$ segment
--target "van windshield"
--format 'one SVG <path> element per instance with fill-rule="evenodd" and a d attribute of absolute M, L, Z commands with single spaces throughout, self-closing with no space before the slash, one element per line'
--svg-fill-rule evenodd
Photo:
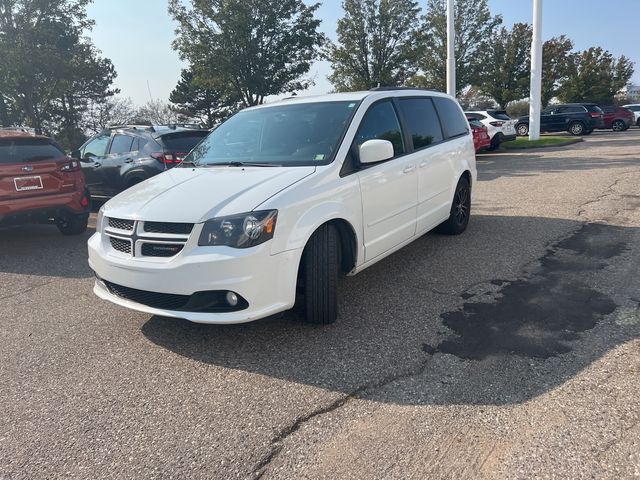
<path fill-rule="evenodd" d="M 232 117 L 217 128 L 185 158 L 183 165 L 187 167 L 191 165 L 202 166 L 224 165 L 239 166 L 244 165 L 285 166 L 327 164 L 331 162 L 340 144 L 341 139 L 358 105 L 356 101 L 329 102 L 281 105 L 242 111 Z"/>

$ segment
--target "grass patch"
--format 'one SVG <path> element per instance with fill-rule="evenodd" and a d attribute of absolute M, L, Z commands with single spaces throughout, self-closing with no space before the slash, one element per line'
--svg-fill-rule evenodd
<path fill-rule="evenodd" d="M 579 137 L 561 136 L 544 136 L 539 139 L 531 142 L 527 137 L 520 137 L 512 141 L 506 142 L 500 145 L 509 150 L 518 149 L 539 148 L 569 145 L 583 141 L 583 139 Z"/>

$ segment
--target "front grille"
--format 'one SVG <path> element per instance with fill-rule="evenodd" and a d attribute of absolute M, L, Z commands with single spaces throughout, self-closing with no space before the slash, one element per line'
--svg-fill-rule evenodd
<path fill-rule="evenodd" d="M 110 237 L 110 241 L 113 248 L 118 251 L 129 254 L 131 254 L 132 249 L 131 245 L 131 241 L 118 238 L 114 237 Z"/>
<path fill-rule="evenodd" d="M 184 245 L 182 244 L 172 244 L 150 243 L 144 243 L 141 248 L 141 252 L 143 256 L 159 257 L 171 257 L 177 254 L 183 249 Z"/>
<path fill-rule="evenodd" d="M 108 222 L 109 227 L 121 230 L 132 231 L 134 227 L 134 221 L 130 220 L 114 218 L 109 217 Z"/>
<path fill-rule="evenodd" d="M 185 295 L 158 293 L 130 288 L 119 285 L 107 281 L 103 281 L 111 293 L 119 297 L 154 308 L 169 310 L 182 310 L 190 299 L 190 295 Z"/>
<path fill-rule="evenodd" d="M 194 226 L 194 223 L 180 223 L 158 222 L 144 222 L 144 231 L 150 233 L 175 234 L 182 234 L 186 235 L 190 234 Z"/>

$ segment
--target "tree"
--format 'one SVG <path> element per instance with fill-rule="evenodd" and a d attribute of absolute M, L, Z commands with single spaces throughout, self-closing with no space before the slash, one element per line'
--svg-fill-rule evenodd
<path fill-rule="evenodd" d="M 480 88 L 482 92 L 492 97 L 501 108 L 505 108 L 509 102 L 520 100 L 529 95 L 530 71 L 530 50 L 532 35 L 532 26 L 522 23 L 515 23 L 510 31 L 506 27 L 501 28 L 483 55 L 484 59 L 484 66 Z"/>
<path fill-rule="evenodd" d="M 471 86 L 459 94 L 458 101 L 464 110 L 484 110 L 496 108 L 496 102 L 482 92 L 477 87 Z"/>
<path fill-rule="evenodd" d="M 338 21 L 337 28 L 338 45 L 330 43 L 327 57 L 332 63 L 333 73 L 328 77 L 338 91 L 366 90 L 376 86 L 394 86 L 404 84 L 406 78 L 414 73 L 413 66 L 413 41 L 417 31 L 417 21 L 419 10 L 418 3 L 413 0 L 344 0 L 342 5 L 346 15 Z"/>
<path fill-rule="evenodd" d="M 179 24 L 173 46 L 180 54 L 181 59 L 188 61 L 202 86 L 229 85 L 243 104 L 249 106 L 262 103 L 266 96 L 306 89 L 311 80 L 304 79 L 325 40 L 324 35 L 318 31 L 320 21 L 313 16 L 320 4 L 307 5 L 301 0 L 190 0 L 191 8 L 187 8 L 182 0 L 169 0 L 169 12 Z"/>
<path fill-rule="evenodd" d="M 93 102 L 89 102 L 83 121 L 85 128 L 93 133 L 98 133 L 110 126 L 117 125 L 122 125 L 130 123 L 136 117 L 136 110 L 130 98 L 113 97 L 108 99 Z"/>
<path fill-rule="evenodd" d="M 84 37 L 84 31 L 90 29 L 94 23 L 86 17 L 86 6 L 90 0 L 52 0 L 44 1 L 22 0 L 3 0 L 0 4 L 0 86 L 0 122 L 5 123 L 23 123 L 34 128 L 39 133 L 45 132 L 57 134 L 65 147 L 80 140 L 82 127 L 79 123 L 88 100 L 108 97 L 118 91 L 109 89 L 116 75 L 111 62 L 100 57 L 98 52 L 88 39 Z"/>
<path fill-rule="evenodd" d="M 634 72 L 633 63 L 625 56 L 615 58 L 610 52 L 599 47 L 592 47 L 587 50 L 571 55 L 570 75 L 562 84 L 559 89 L 559 96 L 563 102 L 577 102 L 588 101 L 603 104 L 612 104 L 616 94 L 620 92 L 632 77 Z"/>
<path fill-rule="evenodd" d="M 558 37 L 554 37 L 543 43 L 543 57 L 541 97 L 543 107 L 546 107 L 551 99 L 557 96 L 560 87 L 567 79 L 571 72 L 571 52 L 573 49 L 573 42 L 564 35 Z"/>
<path fill-rule="evenodd" d="M 502 23 L 502 16 L 491 16 L 486 0 L 457 0 L 455 4 L 455 24 L 456 32 L 454 41 L 456 57 L 456 89 L 459 94 L 467 85 L 476 85 L 480 83 L 483 64 L 483 52 L 489 49 L 493 40 L 496 28 Z M 417 61 L 422 72 L 409 82 L 416 86 L 431 88 L 446 91 L 446 42 L 447 38 L 446 19 L 446 0 L 427 0 L 427 10 L 422 19 L 422 25 L 416 40 L 418 49 L 421 53 Z"/>
<path fill-rule="evenodd" d="M 190 119 L 185 118 L 170 105 L 162 100 L 156 99 L 149 101 L 145 104 L 139 107 L 132 122 L 141 124 L 162 125 L 181 123 Z"/>
<path fill-rule="evenodd" d="M 182 70 L 180 81 L 170 95 L 170 102 L 176 105 L 174 109 L 180 114 L 185 117 L 197 119 L 202 124 L 210 128 L 214 127 L 220 121 L 227 118 L 239 108 L 239 101 L 233 92 L 229 92 L 222 88 L 203 86 L 200 80 L 190 69 Z"/>

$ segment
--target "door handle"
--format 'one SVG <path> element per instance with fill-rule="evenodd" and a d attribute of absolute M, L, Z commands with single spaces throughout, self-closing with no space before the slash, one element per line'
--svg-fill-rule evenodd
<path fill-rule="evenodd" d="M 94 168 L 99 168 L 103 165 L 102 164 L 98 162 L 94 162 Z"/>
<path fill-rule="evenodd" d="M 428 162 L 427 161 L 423 161 L 419 164 L 419 168 L 422 168 L 426 166 Z"/>
<path fill-rule="evenodd" d="M 415 167 L 413 164 L 407 166 L 403 169 L 403 173 L 409 173 L 413 171 L 414 171 Z"/>
<path fill-rule="evenodd" d="M 126 163 L 131 163 L 133 162 L 132 158 L 128 158 L 123 162 Z"/>

